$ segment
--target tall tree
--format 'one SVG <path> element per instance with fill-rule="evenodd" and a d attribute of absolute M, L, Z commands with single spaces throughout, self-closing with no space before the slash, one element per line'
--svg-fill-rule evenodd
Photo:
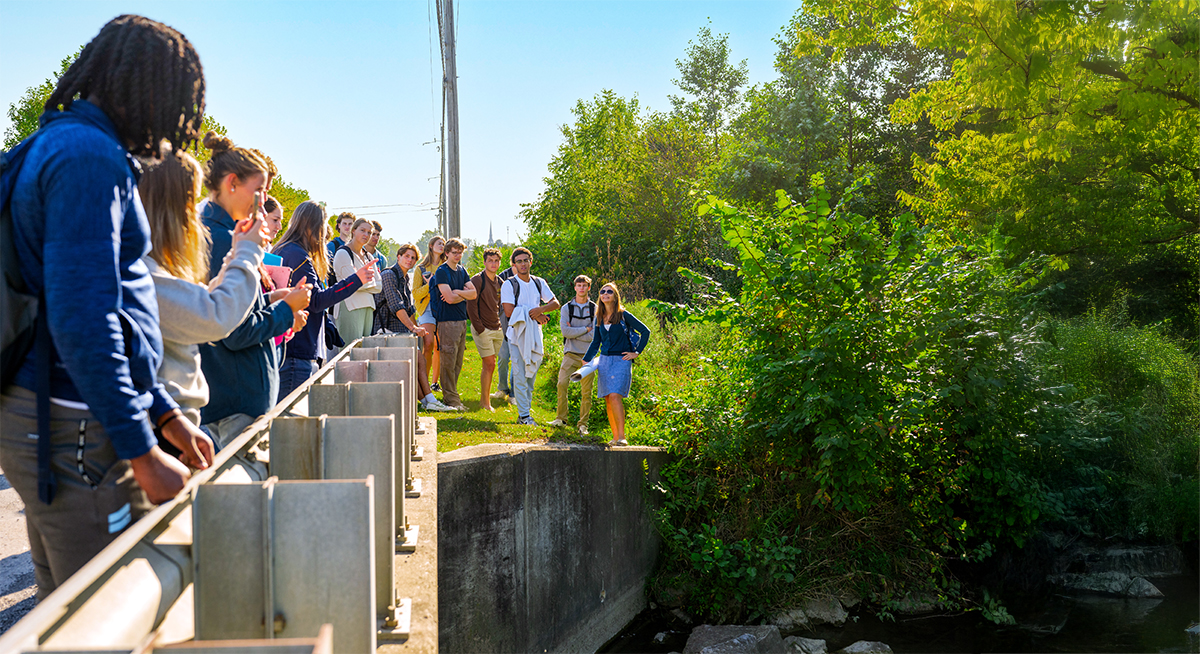
<path fill-rule="evenodd" d="M 62 60 L 58 71 L 39 85 L 28 87 L 24 95 L 9 107 L 7 114 L 11 124 L 4 134 L 4 150 L 10 150 L 39 128 L 39 119 L 44 110 L 44 106 L 61 77 L 78 58 L 84 46 L 80 46 L 79 50 Z"/>
<path fill-rule="evenodd" d="M 696 41 L 689 41 L 685 59 L 677 59 L 676 64 L 681 76 L 672 82 L 693 99 L 673 95 L 669 96 L 676 112 L 693 117 L 713 141 L 714 152 L 719 153 L 719 135 L 735 114 L 741 101 L 739 89 L 746 85 L 748 78 L 748 66 L 745 58 L 736 66 L 731 64 L 727 33 L 714 36 L 709 25 L 700 28 Z"/>
<path fill-rule="evenodd" d="M 987 0 L 897 0 L 892 2 L 811 0 L 810 7 L 834 16 L 839 25 L 825 34 L 810 29 L 798 32 L 800 53 L 829 48 L 840 55 L 857 46 L 906 40 L 919 47 L 941 48 L 961 54 L 950 79 L 935 83 L 892 105 L 892 118 L 901 123 L 927 119 L 940 131 L 935 152 L 914 162 L 919 188 L 903 196 L 908 205 L 941 223 L 986 230 L 996 227 L 1017 238 L 1020 247 L 1051 252 L 1135 252 L 1137 247 L 1200 235 L 1200 104 L 1196 90 L 1199 83 L 1200 13 L 1194 0 L 1097 2 L 1083 0 L 1006 2 Z"/>

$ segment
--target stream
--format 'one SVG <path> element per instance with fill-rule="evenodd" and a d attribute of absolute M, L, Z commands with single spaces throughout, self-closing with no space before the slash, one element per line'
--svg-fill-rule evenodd
<path fill-rule="evenodd" d="M 1166 597 L 1159 599 L 1128 599 L 1094 596 L 1055 595 L 1039 607 L 1006 606 L 1019 623 L 1015 626 L 999 626 L 983 619 L 978 612 L 901 618 L 886 622 L 866 613 L 856 614 L 841 627 L 824 625 L 811 630 L 783 634 L 826 640 L 829 653 L 860 640 L 885 642 L 896 652 L 1200 652 L 1200 640 L 1184 631 L 1200 621 L 1200 576 L 1187 574 L 1152 579 Z M 599 652 L 682 652 L 693 626 L 665 609 L 649 609 L 640 614 Z"/>

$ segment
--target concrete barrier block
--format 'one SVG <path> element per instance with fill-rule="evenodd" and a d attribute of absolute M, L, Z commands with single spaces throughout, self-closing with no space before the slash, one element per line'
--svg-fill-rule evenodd
<path fill-rule="evenodd" d="M 394 425 L 392 417 L 321 417 L 312 418 L 276 418 L 271 425 L 271 472 L 281 480 L 326 480 L 375 478 L 374 510 L 376 590 L 376 607 L 381 618 L 387 617 L 388 607 L 395 605 L 395 583 L 393 559 L 397 532 L 396 511 L 393 503 L 403 494 L 396 491 L 396 485 L 404 483 L 395 476 Z"/>
<path fill-rule="evenodd" d="M 353 361 L 370 360 L 378 359 L 378 348 L 356 347 L 358 348 L 352 348 L 349 352 L 349 360 Z"/>
<path fill-rule="evenodd" d="M 193 551 L 195 586 L 196 638 L 207 640 L 238 638 L 309 638 L 317 636 L 325 623 L 334 625 L 334 652 L 368 652 L 376 650 L 375 608 L 374 479 L 346 481 L 277 481 L 273 478 L 262 484 L 197 486 L 193 512 L 195 540 Z"/>
<path fill-rule="evenodd" d="M 413 359 L 395 360 L 353 361 L 339 362 L 335 368 L 335 383 L 405 381 L 405 406 L 410 407 L 411 421 L 398 422 L 405 431 L 406 442 L 410 443 L 410 459 L 417 455 L 415 435 L 419 420 L 417 413 L 418 404 L 416 375 L 417 371 L 416 354 L 414 350 Z M 411 493 L 413 489 L 412 478 L 409 474 L 406 478 L 406 489 Z"/>
<path fill-rule="evenodd" d="M 397 424 L 404 425 L 411 421 L 412 409 L 405 400 L 405 382 L 366 382 L 361 383 L 331 384 L 311 387 L 309 398 L 309 408 L 310 416 L 326 415 L 331 416 L 393 416 Z M 397 476 L 402 481 L 395 490 L 397 497 L 395 503 L 397 528 L 407 524 L 403 510 L 403 497 L 408 480 L 412 477 L 410 456 L 412 435 L 410 430 L 398 429 L 395 434 L 396 442 L 394 453 Z"/>

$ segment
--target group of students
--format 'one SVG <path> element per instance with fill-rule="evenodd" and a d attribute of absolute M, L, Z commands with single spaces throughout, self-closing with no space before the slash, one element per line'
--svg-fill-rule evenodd
<path fill-rule="evenodd" d="M 394 268 L 383 271 L 383 295 L 376 309 L 376 323 L 385 333 L 411 333 L 422 337 L 424 356 L 419 359 L 423 410 L 465 410 L 458 388 L 468 328 L 481 361 L 480 409 L 492 412 L 491 400 L 511 398 L 518 409 L 519 424 L 535 425 L 531 412 L 533 388 L 545 352 L 542 328 L 554 311 L 561 311 L 559 323 L 565 346 L 557 384 L 557 414 L 550 426 L 565 426 L 569 420 L 568 388 L 572 375 L 586 368 L 583 383 L 583 395 L 577 429 L 587 435 L 593 386 L 605 401 L 615 445 L 626 445 L 623 397 L 629 396 L 633 362 L 649 343 L 650 330 L 623 307 L 617 286 L 611 282 L 600 287 L 598 304 L 590 299 L 591 279 L 583 274 L 574 279 L 574 298 L 562 306 L 545 280 L 530 273 L 534 254 L 523 246 L 512 250 L 509 267 L 501 273 L 502 253 L 491 246 L 483 251 L 484 268 L 472 278 L 461 264 L 465 243 L 435 235 L 429 242 L 426 256 L 418 265 L 415 245 L 401 245 Z M 437 401 L 427 371 L 436 371 L 432 380 L 440 382 L 443 398 Z M 490 392 L 499 367 L 498 391 Z M 407 286 L 411 271 L 413 289 Z M 596 366 L 588 366 L 598 356 Z"/>
<path fill-rule="evenodd" d="M 497 276 L 500 252 L 488 250 L 488 268 L 472 281 L 461 267 L 462 242 L 435 238 L 422 262 L 415 245 L 401 245 L 391 266 L 376 252 L 380 226 L 343 213 L 333 240 L 325 207 L 307 200 L 294 209 L 282 234 L 283 206 L 266 193 L 278 171 L 267 155 L 210 131 L 201 140 L 211 155 L 203 165 L 186 150 L 200 138 L 205 101 L 204 71 L 193 45 L 175 29 L 140 16 L 122 15 L 107 23 L 62 76 L 46 103 L 39 130 L 0 157 L 0 204 L 5 232 L 4 306 L 18 292 L 37 299 L 36 320 L 13 341 L 5 323 L 0 405 L 0 468 L 23 500 L 39 599 L 44 598 L 141 516 L 182 490 L 193 469 L 207 469 L 217 451 L 315 373 L 328 351 L 370 333 L 412 333 L 422 337 L 425 354 L 419 377 L 424 408 L 462 409 L 457 389 L 468 315 L 486 362 L 485 408 L 496 358 L 512 350 L 515 400 L 526 423 L 540 355 L 540 326 L 559 305 L 544 282 L 528 275 L 533 255 L 518 247 L 508 277 Z M 597 356 L 629 360 L 645 346 L 647 331 L 641 326 L 639 348 L 611 335 L 641 324 L 610 319 L 623 314 L 615 287 L 605 286 L 585 361 Z M 434 397 L 427 373 L 436 342 L 444 404 Z M 601 376 L 600 392 L 620 388 Z"/>

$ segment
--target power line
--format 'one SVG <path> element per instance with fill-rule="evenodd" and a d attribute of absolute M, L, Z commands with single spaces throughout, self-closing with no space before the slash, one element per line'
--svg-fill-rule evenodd
<path fill-rule="evenodd" d="M 437 207 L 429 207 L 431 208 L 418 209 L 414 209 L 399 211 L 370 212 L 366 213 L 359 213 L 355 216 L 388 215 L 406 213 L 413 213 L 435 211 Z"/>
<path fill-rule="evenodd" d="M 351 206 L 345 207 L 340 207 L 340 210 L 355 209 L 379 208 L 409 206 L 410 207 L 427 207 L 435 203 L 430 202 L 425 203 L 400 203 L 380 205 Z"/>

